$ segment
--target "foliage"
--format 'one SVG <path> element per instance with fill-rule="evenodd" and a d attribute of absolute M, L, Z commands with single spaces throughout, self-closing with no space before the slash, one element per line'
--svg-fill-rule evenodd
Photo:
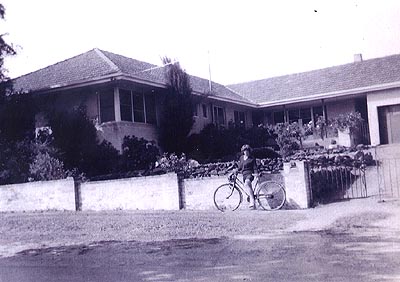
<path fill-rule="evenodd" d="M 12 142 L 0 136 L 0 185 L 18 183 L 27 182 L 29 175 L 29 165 L 33 158 L 31 141 L 26 139 L 26 140 L 16 142 Z"/>
<path fill-rule="evenodd" d="M 346 114 L 342 114 L 335 118 L 331 120 L 331 125 L 332 127 L 341 131 L 350 130 L 350 133 L 358 128 L 359 128 L 363 120 L 360 113 L 358 112 L 353 112 Z"/>
<path fill-rule="evenodd" d="M 69 176 L 73 176 L 73 171 L 69 171 L 64 168 L 64 164 L 59 158 L 59 153 L 57 149 L 52 146 L 53 138 L 49 129 L 44 129 L 39 131 L 36 139 L 32 144 L 32 150 L 34 157 L 29 167 L 30 180 L 40 181 L 51 180 L 63 179 Z"/>
<path fill-rule="evenodd" d="M 134 136 L 125 136 L 123 141 L 122 148 L 122 164 L 121 166 L 123 171 L 146 170 L 154 167 L 156 161 L 159 154 L 159 150 L 154 142 L 150 142 L 142 138 L 138 138 Z"/>
<path fill-rule="evenodd" d="M 269 128 L 260 126 L 247 129 L 240 127 L 229 126 L 228 128 L 217 128 L 214 124 L 210 124 L 205 126 L 200 133 L 191 135 L 189 139 L 187 152 L 189 156 L 201 162 L 214 162 L 218 160 L 225 160 L 227 161 L 237 159 L 237 155 L 240 151 L 241 146 L 244 144 L 248 144 L 253 148 L 265 148 L 265 149 L 259 149 L 258 152 L 265 155 L 269 153 L 273 156 L 274 154 L 271 149 L 266 149 L 268 147 L 274 147 L 276 144 L 272 132 Z"/>
<path fill-rule="evenodd" d="M 180 157 L 179 157 L 174 153 L 169 154 L 165 153 L 164 153 L 161 158 L 158 159 L 157 164 L 157 168 L 162 170 L 165 172 L 175 172 L 180 174 L 184 174 L 188 172 L 192 167 L 196 167 L 199 165 L 196 161 L 187 159 L 185 154 L 182 153 Z"/>
<path fill-rule="evenodd" d="M 328 125 L 324 117 L 322 116 L 318 116 L 316 122 L 315 131 L 318 133 L 322 140 L 323 139 L 324 139 L 327 133 L 327 129 Z"/>
<path fill-rule="evenodd" d="M 2 97 L 5 93 L 4 90 L 8 89 L 10 85 L 5 85 L 9 80 L 9 79 L 6 74 L 7 71 L 4 67 L 4 57 L 12 55 L 16 55 L 16 51 L 14 50 L 13 46 L 7 43 L 4 38 L 6 34 L 0 34 L 0 83 L 2 92 L 0 93 Z M 5 8 L 1 3 L 0 5 L 0 18 L 3 19 L 5 18 Z"/>
<path fill-rule="evenodd" d="M 214 176 L 220 176 L 229 174 L 232 170 L 234 162 L 233 161 L 227 162 L 221 162 L 202 164 L 190 159 L 188 160 L 184 154 L 179 157 L 174 154 L 165 154 L 159 161 L 159 168 L 163 169 L 166 172 L 176 172 L 185 178 L 194 178 Z M 275 173 L 282 169 L 283 167 L 282 159 L 278 158 L 272 159 L 257 159 L 257 163 L 259 171 L 262 172 Z"/>
<path fill-rule="evenodd" d="M 193 112 L 193 96 L 189 76 L 186 72 L 181 69 L 179 63 L 172 63 L 168 57 L 163 58 L 163 62 L 166 66 L 167 93 L 166 94 L 163 101 L 162 118 L 160 122 L 160 132 L 159 139 L 164 151 L 175 152 L 179 153 L 184 152 L 186 145 L 188 136 L 194 123 Z"/>
<path fill-rule="evenodd" d="M 280 156 L 276 151 L 269 147 L 262 147 L 260 148 L 254 148 L 252 152 L 252 154 L 255 158 L 260 159 L 275 159 L 280 157 Z"/>
<path fill-rule="evenodd" d="M 29 168 L 30 176 L 34 180 L 39 181 L 50 180 L 54 180 L 66 178 L 68 175 L 67 171 L 64 168 L 64 164 L 58 159 L 52 156 L 47 152 L 39 152 L 35 157 Z"/>
<path fill-rule="evenodd" d="M 97 132 L 95 126 L 86 115 L 86 110 L 83 106 L 68 112 L 62 112 L 49 114 L 49 123 L 52 130 L 52 134 L 54 138 L 53 145 L 59 150 L 61 159 L 67 169 L 71 170 L 76 169 L 80 173 L 84 173 L 89 177 L 95 175 L 112 173 L 117 169 L 118 159 L 118 151 L 108 142 L 104 141 L 100 143 L 97 137 Z"/>
<path fill-rule="evenodd" d="M 4 103 L 0 103 L 0 129 L 1 137 L 12 142 L 17 142 L 27 138 L 32 140 L 34 136 L 35 124 L 35 120 L 36 108 L 31 95 L 15 94 L 10 96 L 4 97 L 3 102 Z"/>
<path fill-rule="evenodd" d="M 237 138 L 233 138 L 234 133 L 227 129 L 223 128 L 219 128 L 213 124 L 209 124 L 203 128 L 199 134 L 192 134 L 189 138 L 187 151 L 189 156 L 193 157 L 193 158 L 202 162 L 208 162 L 214 160 L 223 158 L 228 156 L 228 158 L 235 159 L 235 155 L 239 152 L 240 148 L 238 144 Z"/>
<path fill-rule="evenodd" d="M 279 147 L 281 156 L 285 158 L 292 154 L 296 150 L 300 147 L 298 143 L 299 141 L 301 145 L 302 138 L 304 138 L 304 134 L 301 128 L 297 122 L 289 124 L 290 123 L 281 123 L 277 124 L 273 127 L 274 133 L 276 137 L 276 142 Z"/>

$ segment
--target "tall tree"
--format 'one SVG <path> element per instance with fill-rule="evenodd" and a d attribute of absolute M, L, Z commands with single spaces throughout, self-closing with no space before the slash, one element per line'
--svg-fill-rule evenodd
<path fill-rule="evenodd" d="M 6 75 L 7 71 L 4 67 L 4 58 L 7 56 L 16 54 L 16 52 L 12 46 L 5 41 L 4 36 L 7 34 L 0 34 L 0 76 L 1 94 L 5 94 L 6 89 L 7 89 L 11 86 L 9 77 Z M 5 8 L 0 2 L 0 18 L 3 19 L 5 18 Z"/>
<path fill-rule="evenodd" d="M 160 123 L 160 142 L 164 151 L 171 152 L 180 153 L 184 152 L 187 144 L 188 136 L 194 123 L 193 112 L 193 95 L 189 76 L 180 66 L 177 62 L 173 63 L 170 58 L 164 57 L 162 60 L 166 68 L 165 74 L 167 82 L 167 95 L 164 96 L 163 107 L 163 116 Z"/>
<path fill-rule="evenodd" d="M 35 109 L 34 104 L 30 95 L 10 95 L 12 92 L 12 81 L 8 76 L 4 64 L 5 57 L 16 55 L 16 52 L 11 44 L 7 43 L 4 37 L 7 34 L 2 34 L 0 37 L 0 137 L 6 139 L 11 142 L 18 142 L 28 136 L 32 137 L 34 126 Z M 0 3 L 0 18 L 5 19 L 5 7 Z"/>

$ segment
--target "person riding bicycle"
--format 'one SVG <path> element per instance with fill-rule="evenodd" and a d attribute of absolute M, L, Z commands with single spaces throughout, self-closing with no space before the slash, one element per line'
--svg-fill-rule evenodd
<path fill-rule="evenodd" d="M 253 174 L 258 174 L 257 163 L 256 165 L 256 160 L 252 155 L 252 148 L 246 144 L 241 147 L 241 156 L 237 165 L 237 169 L 234 170 L 234 173 L 241 172 L 243 177 L 244 188 L 248 191 L 246 191 L 249 195 L 250 200 L 249 207 L 251 209 L 256 209 L 254 196 L 254 192 L 252 186 L 252 182 L 254 178 Z"/>

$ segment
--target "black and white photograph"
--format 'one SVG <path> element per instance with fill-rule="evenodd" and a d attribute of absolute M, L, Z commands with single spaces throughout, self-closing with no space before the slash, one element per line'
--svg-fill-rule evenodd
<path fill-rule="evenodd" d="M 280 281 L 400 282 L 400 2 L 395 0 L 283 1 L 196 0 L 67 0 L 0 0 L 0 282 L 28 282 L 47 281 L 70 282 L 173 282 Z"/>

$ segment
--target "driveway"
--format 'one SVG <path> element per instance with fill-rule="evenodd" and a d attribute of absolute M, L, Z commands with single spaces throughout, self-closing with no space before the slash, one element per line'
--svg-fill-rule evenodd
<path fill-rule="evenodd" d="M 270 212 L 256 211 L 240 211 L 231 213 L 184 211 L 152 211 L 84 213 L 54 212 L 37 213 L 1 214 L 0 241 L 1 245 L 0 272 L 0 281 L 400 281 L 400 205 L 398 201 L 379 203 L 372 198 L 320 206 L 314 209 Z"/>

